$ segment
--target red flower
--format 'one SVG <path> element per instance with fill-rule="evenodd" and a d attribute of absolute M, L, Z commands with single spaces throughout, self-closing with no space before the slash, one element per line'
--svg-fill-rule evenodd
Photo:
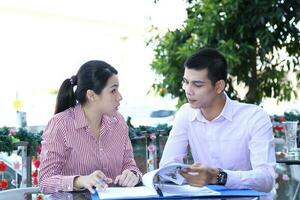
<path fill-rule="evenodd" d="M 39 154 L 41 153 L 41 145 L 37 145 L 39 146 L 36 146 L 35 151 L 38 155 Z"/>
<path fill-rule="evenodd" d="M 281 126 L 277 126 L 279 125 L 275 126 L 274 125 L 274 129 L 277 131 L 283 131 L 285 129 Z"/>
<path fill-rule="evenodd" d="M 13 165 L 14 170 L 15 169 L 19 169 L 21 166 L 20 162 L 14 162 Z"/>
<path fill-rule="evenodd" d="M 37 177 L 38 175 L 38 171 L 36 170 L 32 173 L 32 177 Z"/>
<path fill-rule="evenodd" d="M 280 122 L 282 122 L 286 121 L 284 116 L 280 116 L 279 119 Z"/>
<path fill-rule="evenodd" d="M 156 139 L 156 135 L 154 134 L 150 134 L 150 139 L 152 140 Z"/>
<path fill-rule="evenodd" d="M 9 135 L 15 135 L 16 134 L 16 130 L 12 129 L 9 129 Z"/>
<path fill-rule="evenodd" d="M 148 151 L 152 153 L 156 150 L 156 146 L 152 144 L 150 144 L 147 149 L 148 149 Z"/>
<path fill-rule="evenodd" d="M 0 172 L 4 172 L 6 170 L 7 166 L 3 161 L 0 161 Z"/>
<path fill-rule="evenodd" d="M 8 181 L 6 179 L 2 179 L 0 183 L 0 187 L 4 190 L 8 188 Z"/>
<path fill-rule="evenodd" d="M 33 177 L 33 185 L 37 185 L 38 183 L 38 178 L 37 177 Z"/>
<path fill-rule="evenodd" d="M 33 161 L 33 165 L 37 168 L 39 168 L 40 164 L 40 160 L 37 160 L 37 159 Z"/>
<path fill-rule="evenodd" d="M 38 195 L 36 199 L 37 200 L 43 200 L 43 196 L 42 195 Z"/>

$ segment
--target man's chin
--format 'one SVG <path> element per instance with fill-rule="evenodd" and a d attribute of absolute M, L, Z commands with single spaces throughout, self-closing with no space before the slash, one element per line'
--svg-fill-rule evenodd
<path fill-rule="evenodd" d="M 195 109 L 202 107 L 196 104 L 189 103 L 190 107 L 194 109 Z"/>

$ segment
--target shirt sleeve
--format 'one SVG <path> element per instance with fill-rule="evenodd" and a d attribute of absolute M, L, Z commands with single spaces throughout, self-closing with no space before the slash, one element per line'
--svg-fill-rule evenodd
<path fill-rule="evenodd" d="M 269 192 L 273 189 L 275 182 L 275 172 L 274 168 L 276 163 L 275 152 L 275 147 L 273 135 L 272 130 L 272 125 L 269 117 L 263 110 L 259 109 L 253 116 L 251 120 L 252 124 L 250 134 L 250 140 L 248 144 L 250 155 L 252 170 L 246 171 L 238 171 L 224 170 L 228 175 L 226 187 L 231 188 L 237 188 L 239 189 L 248 188 L 264 192 Z"/>
<path fill-rule="evenodd" d="M 61 176 L 62 172 L 64 164 L 65 164 L 66 160 L 67 149 L 65 139 L 66 130 L 65 123 L 61 120 L 57 120 L 59 119 L 55 118 L 51 119 L 45 129 L 43 136 L 41 156 L 40 157 L 41 163 L 39 175 L 40 187 L 41 192 L 46 193 L 52 193 L 60 191 L 73 191 L 73 182 L 74 178 L 79 175 L 69 176 Z"/>
<path fill-rule="evenodd" d="M 165 145 L 162 157 L 159 166 L 162 167 L 166 166 L 172 163 L 182 163 L 183 161 L 183 157 L 187 154 L 188 140 L 188 116 L 186 113 L 186 109 L 187 104 L 184 104 L 177 112 L 174 121 L 172 129 L 170 133 L 167 141 Z"/>

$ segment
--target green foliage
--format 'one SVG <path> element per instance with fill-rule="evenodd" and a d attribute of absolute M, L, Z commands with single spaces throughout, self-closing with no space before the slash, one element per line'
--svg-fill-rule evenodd
<path fill-rule="evenodd" d="M 13 138 L 9 136 L 9 129 L 5 127 L 0 129 L 0 152 L 6 152 L 11 153 L 14 148 L 13 142 Z"/>
<path fill-rule="evenodd" d="M 287 77 L 288 71 L 297 73 L 298 87 L 300 84 L 300 65 L 300 34 L 299 29 L 300 13 L 300 2 L 290 0 L 286 1 L 262 0 L 190 0 L 187 10 L 187 19 L 181 28 L 174 31 L 168 31 L 165 35 L 161 36 L 157 35 L 148 42 L 155 45 L 155 57 L 152 62 L 151 67 L 158 74 L 162 76 L 160 82 L 153 84 L 153 88 L 162 96 L 169 92 L 174 97 L 179 97 L 179 104 L 185 101 L 185 97 L 184 92 L 181 88 L 181 82 L 184 69 L 183 64 L 186 58 L 199 49 L 206 47 L 211 47 L 216 48 L 224 54 L 228 62 L 229 68 L 229 74 L 227 87 L 227 91 L 230 97 L 243 101 L 253 103 L 260 103 L 263 97 L 273 97 L 279 100 L 288 100 L 297 95 L 291 81 Z M 237 91 L 237 88 L 242 86 L 248 90 L 245 97 L 240 96 Z"/>
<path fill-rule="evenodd" d="M 6 127 L 2 127 L 4 128 L 0 128 L 0 152 L 6 152 L 10 154 L 13 151 L 17 149 L 17 143 L 21 141 L 28 142 L 27 153 L 30 156 L 35 156 L 36 154 L 35 149 L 41 142 L 41 138 L 42 132 L 37 133 L 33 133 L 28 131 L 25 129 L 20 129 L 17 131 L 13 130 L 15 129 L 10 129 Z"/>
<path fill-rule="evenodd" d="M 129 130 L 129 136 L 131 140 L 139 137 L 150 136 L 148 135 L 153 134 L 155 135 L 163 133 L 168 135 L 172 127 L 166 124 L 160 124 L 155 127 L 149 126 L 144 126 L 134 127 L 131 123 L 131 117 L 128 117 L 127 119 L 127 123 Z"/>
<path fill-rule="evenodd" d="M 298 124 L 300 124 L 300 112 L 296 110 L 294 110 L 290 112 L 286 112 L 285 111 L 284 116 L 287 122 L 288 121 L 298 121 Z"/>

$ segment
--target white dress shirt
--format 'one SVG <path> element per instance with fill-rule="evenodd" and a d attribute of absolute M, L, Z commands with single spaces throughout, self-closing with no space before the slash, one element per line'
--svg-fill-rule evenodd
<path fill-rule="evenodd" d="M 183 105 L 176 114 L 175 120 L 164 150 L 160 163 L 160 167 L 176 162 L 182 162 L 183 158 L 186 154 L 188 145 L 190 146 L 191 152 L 195 163 L 205 164 L 211 167 L 222 168 L 228 175 L 225 187 L 239 189 L 247 188 L 269 193 L 275 185 L 275 174 L 274 167 L 276 163 L 272 125 L 268 114 L 261 108 L 255 105 L 242 103 L 231 100 L 226 94 L 226 103 L 220 115 L 211 121 L 206 120 L 199 109 L 194 109 L 188 104 Z"/>

